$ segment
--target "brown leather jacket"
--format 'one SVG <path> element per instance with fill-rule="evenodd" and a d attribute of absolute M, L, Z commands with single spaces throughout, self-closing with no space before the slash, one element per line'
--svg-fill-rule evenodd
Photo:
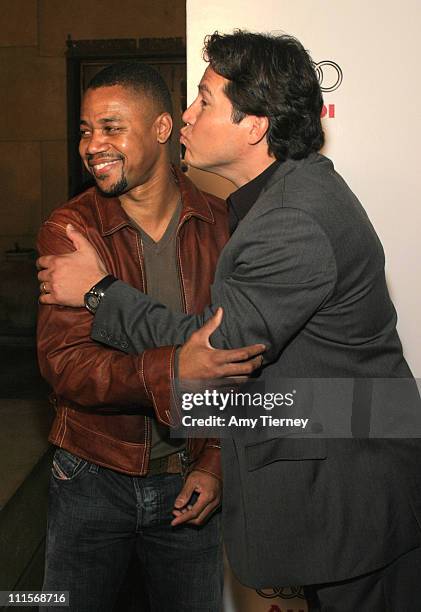
<path fill-rule="evenodd" d="M 52 399 L 56 408 L 56 415 L 49 438 L 50 442 L 94 463 L 131 475 L 145 475 L 148 470 L 151 435 L 151 416 L 155 415 L 162 424 L 169 425 L 175 347 L 169 346 L 149 349 L 139 355 L 131 355 L 97 344 L 90 339 L 92 316 L 87 310 L 52 306 L 40 306 L 38 324 L 38 354 L 41 373 L 54 389 Z M 103 198 L 96 188 L 91 188 L 55 210 L 41 228 L 38 239 L 39 254 L 61 254 L 74 250 L 65 233 L 65 225 L 70 222 L 84 234 L 96 248 L 110 273 L 141 290 L 145 290 L 142 243 L 138 233 L 133 228 L 118 199 Z M 228 237 L 228 222 L 225 202 L 213 196 L 200 192 L 186 176 L 175 170 L 182 200 L 182 209 L 177 232 L 178 264 L 185 312 L 200 312 L 210 300 L 210 289 L 218 256 Z M 187 442 L 193 468 L 221 476 L 220 451 L 216 440 L 194 439 Z"/>

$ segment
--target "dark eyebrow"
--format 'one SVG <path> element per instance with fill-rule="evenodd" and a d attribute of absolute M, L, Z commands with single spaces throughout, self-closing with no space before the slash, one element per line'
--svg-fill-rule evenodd
<path fill-rule="evenodd" d="M 110 116 L 112 117 L 108 117 L 100 119 L 99 122 L 101 124 L 113 123 L 116 122 L 121 121 L 121 117 L 119 116 Z M 80 120 L 80 125 L 88 125 L 88 122 L 82 118 Z"/>
<path fill-rule="evenodd" d="M 199 84 L 198 88 L 200 92 L 205 92 L 212 97 L 214 96 L 206 84 L 202 83 L 204 84 Z"/>
<path fill-rule="evenodd" d="M 113 116 L 109 117 L 103 118 L 99 120 L 99 123 L 104 124 L 109 123 L 116 122 L 121 120 L 121 117 L 119 116 Z"/>

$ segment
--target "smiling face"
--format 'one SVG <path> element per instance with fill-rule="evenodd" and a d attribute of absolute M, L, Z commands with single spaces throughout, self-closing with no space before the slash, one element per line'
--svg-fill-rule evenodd
<path fill-rule="evenodd" d="M 86 90 L 81 109 L 80 136 L 79 151 L 85 166 L 95 180 L 98 187 L 105 196 L 117 196 L 127 193 L 139 186 L 145 184 L 152 175 L 158 164 L 167 163 L 165 144 L 171 134 L 171 119 L 167 112 L 157 116 L 154 112 L 153 103 L 145 96 L 129 88 L 116 85 Z M 164 114 L 164 127 L 161 120 Z"/>
<path fill-rule="evenodd" d="M 238 123 L 232 122 L 232 105 L 224 90 L 227 80 L 215 72 L 208 66 L 199 84 L 197 97 L 183 115 L 183 121 L 187 124 L 181 131 L 181 136 L 180 140 L 186 147 L 185 161 L 189 164 L 198 168 L 214 172 L 233 180 L 249 151 L 250 133 L 250 119 L 248 115 Z"/>

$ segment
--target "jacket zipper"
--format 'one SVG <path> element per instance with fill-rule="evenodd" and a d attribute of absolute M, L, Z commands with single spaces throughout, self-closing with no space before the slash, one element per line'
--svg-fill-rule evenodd
<path fill-rule="evenodd" d="M 179 233 L 181 228 L 184 224 L 192 215 L 187 215 L 183 220 L 181 224 L 177 227 L 176 236 L 176 244 L 177 262 L 177 266 L 179 281 L 181 289 L 182 300 L 183 304 L 183 309 L 186 314 L 188 313 L 188 308 L 186 295 L 183 280 L 181 260 L 181 256 L 180 239 Z"/>
<path fill-rule="evenodd" d="M 144 250 L 143 243 L 140 233 L 136 232 L 137 251 L 138 255 L 140 269 L 141 273 L 142 287 L 142 291 L 147 294 L 147 281 L 143 261 L 144 256 L 143 254 Z M 142 463 L 145 464 L 146 453 L 147 451 L 147 441 L 150 440 L 151 442 L 151 422 L 149 418 L 145 418 L 145 440 L 144 451 L 145 455 Z M 148 463 L 150 460 L 150 452 L 151 448 L 149 448 L 149 454 Z"/>
<path fill-rule="evenodd" d="M 140 266 L 141 273 L 142 287 L 142 291 L 147 294 L 147 281 L 143 264 L 143 242 L 141 236 L 139 232 L 136 232 L 136 239 L 138 247 L 139 264 Z M 140 243 L 140 247 L 139 249 L 139 245 Z"/>
<path fill-rule="evenodd" d="M 184 218 L 182 223 L 177 227 L 176 236 L 177 265 L 180 286 L 183 305 L 183 309 L 186 314 L 188 313 L 188 308 L 186 295 L 183 281 L 181 259 L 181 255 L 180 238 L 179 233 L 181 228 L 184 224 L 192 215 L 189 215 Z M 191 446 L 192 442 L 191 438 L 187 438 L 186 443 L 186 452 L 183 459 L 183 477 L 185 478 L 187 471 L 191 458 L 192 450 Z M 171 389 L 172 393 L 173 401 L 176 402 L 176 398 L 173 385 Z"/>

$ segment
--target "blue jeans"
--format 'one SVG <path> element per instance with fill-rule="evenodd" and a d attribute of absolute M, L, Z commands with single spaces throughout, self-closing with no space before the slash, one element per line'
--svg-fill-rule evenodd
<path fill-rule="evenodd" d="M 180 474 L 166 474 L 144 477 L 132 477 L 85 461 L 62 449 L 57 449 L 54 458 L 50 486 L 45 575 L 43 590 L 69 590 L 70 608 L 51 608 L 51 612 L 66 610 L 70 612 L 111 612 L 132 556 L 136 552 L 142 564 L 152 612 L 220 612 L 222 603 L 222 568 L 220 514 L 216 514 L 202 527 L 187 526 L 171 527 L 173 502 L 184 484 Z"/>

